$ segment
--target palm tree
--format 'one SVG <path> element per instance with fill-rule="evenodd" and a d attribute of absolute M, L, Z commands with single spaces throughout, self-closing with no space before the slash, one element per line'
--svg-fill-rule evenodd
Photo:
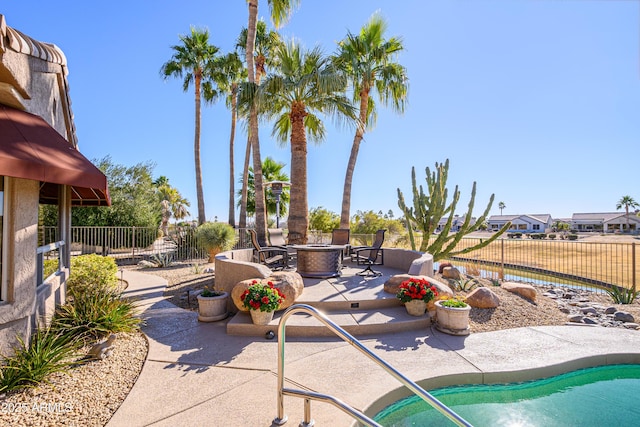
<path fill-rule="evenodd" d="M 265 22 L 261 20 L 257 22 L 254 54 L 256 71 L 255 80 L 255 85 L 259 86 L 261 79 L 266 73 L 266 68 L 273 65 L 275 56 L 274 52 L 277 46 L 282 43 L 280 36 L 276 31 L 267 30 Z M 242 187 L 240 203 L 240 209 L 239 228 L 246 228 L 248 189 L 249 166 L 251 157 L 251 140 L 248 136 L 245 153 L 245 157 L 242 180 Z M 246 48 L 248 31 L 245 27 L 238 38 L 236 45 L 236 49 L 246 57 Z"/>
<path fill-rule="evenodd" d="M 227 94 L 226 101 L 226 105 L 231 111 L 231 125 L 229 149 L 230 180 L 229 197 L 229 225 L 235 228 L 235 192 L 234 147 L 235 132 L 237 116 L 237 106 L 239 85 L 246 77 L 246 71 L 240 58 L 237 53 L 233 52 L 219 58 L 214 62 L 212 74 L 218 88 L 223 92 Z"/>
<path fill-rule="evenodd" d="M 503 209 L 507 208 L 506 207 L 505 203 L 501 201 L 500 203 L 499 201 L 498 207 L 500 210 L 501 215 L 502 215 Z"/>
<path fill-rule="evenodd" d="M 626 195 L 621 198 L 618 202 L 616 206 L 617 211 L 623 207 L 625 208 L 626 214 L 627 232 L 631 231 L 630 230 L 629 225 L 629 208 L 636 208 L 640 207 L 640 204 L 634 200 L 631 196 Z"/>
<path fill-rule="evenodd" d="M 165 80 L 170 77 L 183 78 L 183 90 L 186 92 L 193 82 L 194 86 L 195 98 L 195 125 L 194 150 L 198 211 L 198 223 L 203 224 L 206 220 L 203 190 L 200 154 L 201 98 L 207 103 L 212 102 L 218 95 L 213 86 L 208 72 L 211 68 L 211 64 L 219 51 L 218 47 L 209 44 L 209 31 L 205 29 L 197 29 L 191 26 L 191 35 L 179 35 L 181 45 L 172 46 L 174 53 L 170 60 L 163 64 L 161 72 Z"/>
<path fill-rule="evenodd" d="M 309 217 L 307 195 L 307 134 L 312 141 L 319 142 L 325 138 L 325 128 L 317 113 L 326 114 L 338 118 L 347 117 L 355 119 L 355 111 L 348 99 L 343 95 L 346 85 L 346 79 L 330 65 L 329 58 L 323 55 L 318 47 L 308 52 L 293 40 L 284 44 L 277 50 L 279 67 L 274 74 L 269 75 L 263 82 L 257 94 L 261 111 L 266 117 L 276 120 L 271 134 L 284 145 L 289 138 L 291 153 L 291 183 L 290 194 L 291 200 L 288 221 L 288 239 L 290 244 L 307 244 Z"/>
<path fill-rule="evenodd" d="M 182 196 L 178 189 L 170 185 L 169 180 L 166 176 L 161 176 L 152 183 L 157 189 L 158 196 L 160 200 L 161 209 L 162 213 L 161 218 L 162 221 L 160 227 L 164 235 L 168 236 L 168 225 L 170 217 L 173 215 L 177 220 L 183 218 L 189 214 L 185 207 L 190 205 L 187 199 Z"/>
<path fill-rule="evenodd" d="M 345 177 L 340 224 L 340 228 L 349 228 L 351 191 L 354 172 L 360 145 L 366 130 L 371 129 L 375 123 L 377 114 L 372 92 L 377 93 L 380 102 L 384 105 L 390 104 L 395 111 L 403 114 L 408 90 L 408 80 L 405 68 L 395 61 L 395 54 L 403 50 L 402 40 L 395 37 L 385 40 L 384 35 L 387 28 L 386 22 L 378 14 L 374 14 L 357 35 L 348 33 L 345 39 L 338 43 L 339 50 L 335 58 L 335 63 L 347 76 L 352 86 L 354 103 L 359 104 L 359 124 L 356 129 Z"/>
<path fill-rule="evenodd" d="M 266 241 L 266 221 L 263 191 L 263 185 L 258 130 L 258 109 L 255 104 L 250 108 L 249 121 L 249 138 L 253 152 L 253 162 L 256 194 L 257 192 L 262 196 L 256 198 L 256 207 L 255 226 L 258 238 L 261 243 Z M 258 0 L 247 0 L 248 8 L 248 19 L 246 47 L 245 52 L 249 84 L 255 84 L 255 77 L 256 69 L 254 65 L 254 50 L 256 39 L 256 34 L 258 10 Z M 270 0 L 268 3 L 270 7 L 272 21 L 277 28 L 287 21 L 294 7 L 299 4 L 299 0 Z"/>
<path fill-rule="evenodd" d="M 289 181 L 289 176 L 283 171 L 285 163 L 278 162 L 270 157 L 266 157 L 262 164 L 263 177 L 266 182 L 273 181 Z M 248 182 L 247 213 L 251 214 L 255 213 L 255 194 L 253 169 L 249 167 Z M 276 200 L 270 188 L 266 188 L 266 202 L 265 202 L 268 215 L 276 215 Z M 290 197 L 289 194 L 289 189 L 284 187 L 280 199 L 280 217 L 286 216 L 288 209 Z M 240 199 L 237 204 L 240 204 Z M 237 193 L 240 194 L 242 190 Z"/>

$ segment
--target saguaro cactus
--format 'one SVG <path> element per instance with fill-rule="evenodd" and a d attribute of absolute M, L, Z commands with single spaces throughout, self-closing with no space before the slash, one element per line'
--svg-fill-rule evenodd
<path fill-rule="evenodd" d="M 400 189 L 398 189 L 398 204 L 404 213 L 412 249 L 417 250 L 413 230 L 414 228 L 422 232 L 423 238 L 419 250 L 433 255 L 435 261 L 456 255 L 467 253 L 483 247 L 491 243 L 504 233 L 511 226 L 510 221 L 489 238 L 473 246 L 454 251 L 455 247 L 464 236 L 477 230 L 485 222 L 494 200 L 493 193 L 484 212 L 473 224 L 471 223 L 476 191 L 476 185 L 474 181 L 467 212 L 461 217 L 465 220 L 456 233 L 450 233 L 457 204 L 461 194 L 456 185 L 451 202 L 447 205 L 448 193 L 446 186 L 450 161 L 447 159 L 444 164 L 436 162 L 434 172 L 427 166 L 426 171 L 427 193 L 425 194 L 422 185 L 418 186 L 416 182 L 415 168 L 412 168 L 412 181 L 413 207 L 407 207 L 404 197 Z M 448 215 L 448 219 L 438 236 L 430 244 L 430 236 L 434 234 L 441 219 Z"/>

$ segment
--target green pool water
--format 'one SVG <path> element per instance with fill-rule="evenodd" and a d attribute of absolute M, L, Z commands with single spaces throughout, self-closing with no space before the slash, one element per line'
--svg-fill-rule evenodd
<path fill-rule="evenodd" d="M 519 383 L 492 385 L 472 385 L 441 388 L 429 392 L 476 427 L 489 426 L 504 426 L 508 427 L 525 426 L 582 426 L 613 426 L 617 427 L 640 426 L 640 365 L 610 365 L 580 370 L 541 380 Z M 397 402 L 381 411 L 374 419 L 385 427 L 424 426 L 450 426 L 454 424 L 418 397 L 410 397 Z"/>

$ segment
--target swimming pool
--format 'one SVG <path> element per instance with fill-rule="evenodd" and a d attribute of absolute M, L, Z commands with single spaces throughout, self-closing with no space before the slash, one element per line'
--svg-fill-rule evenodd
<path fill-rule="evenodd" d="M 640 406 L 637 401 L 640 394 L 640 365 L 609 365 L 579 370 L 541 380 L 507 384 L 452 386 L 429 391 L 433 395 L 476 427 L 489 426 L 600 426 L 616 424 L 620 426 L 638 425 L 640 418 Z M 375 420 L 386 427 L 423 426 L 452 426 L 451 422 L 421 399 L 414 396 L 399 401 L 389 406 L 375 416 Z"/>

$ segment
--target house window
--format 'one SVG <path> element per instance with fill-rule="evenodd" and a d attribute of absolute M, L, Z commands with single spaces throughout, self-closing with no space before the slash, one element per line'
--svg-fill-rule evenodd
<path fill-rule="evenodd" d="M 540 230 L 540 225 L 538 224 L 533 224 L 533 230 Z"/>

